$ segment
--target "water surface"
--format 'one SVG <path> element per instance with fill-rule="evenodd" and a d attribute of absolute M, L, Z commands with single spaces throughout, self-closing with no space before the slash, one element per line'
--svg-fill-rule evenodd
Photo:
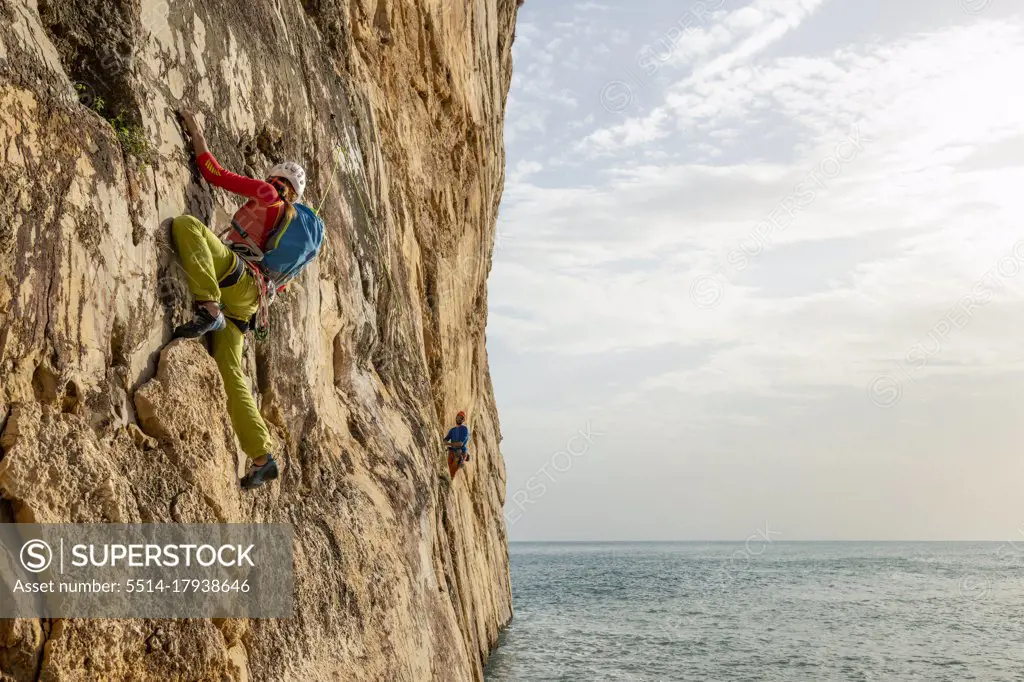
<path fill-rule="evenodd" d="M 577 544 L 513 543 L 510 550 L 515 616 L 488 664 L 486 678 L 491 682 L 611 680 L 1024 680 L 1024 543 L 801 543 L 757 540 L 747 543 L 636 543 Z"/>

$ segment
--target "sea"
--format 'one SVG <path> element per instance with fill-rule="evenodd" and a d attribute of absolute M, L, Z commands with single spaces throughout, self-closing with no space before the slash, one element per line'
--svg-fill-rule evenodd
<path fill-rule="evenodd" d="M 511 543 L 510 552 L 514 616 L 487 664 L 485 678 L 490 682 L 718 680 L 924 680 L 1024 680 L 1024 543 L 782 542 L 767 536 L 739 543 Z"/>

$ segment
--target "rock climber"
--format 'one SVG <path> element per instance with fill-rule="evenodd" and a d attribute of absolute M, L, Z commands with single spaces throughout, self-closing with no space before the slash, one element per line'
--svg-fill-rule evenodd
<path fill-rule="evenodd" d="M 466 462 L 470 460 L 470 456 L 466 447 L 470 437 L 470 433 L 468 428 L 464 423 L 466 419 L 466 415 L 464 411 L 460 411 L 456 417 L 456 426 L 450 429 L 443 442 L 447 444 L 450 473 L 453 475 Z"/>
<path fill-rule="evenodd" d="M 212 332 L 212 352 L 224 381 L 232 426 L 250 463 L 240 485 L 246 489 L 256 488 L 279 477 L 279 468 L 271 453 L 273 446 L 267 426 L 258 409 L 242 367 L 244 336 L 267 301 L 316 255 L 322 240 L 322 221 L 319 234 L 299 234 L 306 224 L 296 219 L 301 207 L 303 219 L 311 209 L 295 203 L 302 195 L 306 184 L 306 174 L 302 167 L 293 162 L 281 163 L 270 169 L 266 180 L 245 177 L 224 170 L 208 149 L 203 133 L 192 111 L 182 110 L 181 119 L 190 138 L 200 171 L 209 184 L 249 198 L 235 214 L 227 242 L 223 242 L 198 219 L 185 215 L 174 218 L 171 228 L 173 242 L 187 275 L 194 302 L 194 318 L 173 331 L 174 338 L 198 338 Z M 268 238 L 290 263 L 291 272 L 283 273 L 268 266 L 271 261 Z M 301 237 L 302 245 L 295 253 L 283 253 L 284 230 L 290 242 Z"/>

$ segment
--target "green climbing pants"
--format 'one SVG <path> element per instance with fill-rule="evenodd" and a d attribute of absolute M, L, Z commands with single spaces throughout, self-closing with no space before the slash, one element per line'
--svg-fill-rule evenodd
<path fill-rule="evenodd" d="M 228 322 L 224 329 L 212 333 L 213 354 L 224 382 L 231 421 L 242 448 L 248 457 L 255 459 L 271 452 L 272 443 L 268 429 L 257 407 L 242 367 L 244 333 L 231 319 L 246 323 L 256 311 L 259 303 L 259 290 L 248 268 L 235 285 L 222 288 L 218 284 L 236 269 L 237 256 L 222 243 L 202 222 L 191 216 L 180 216 L 174 219 L 172 227 L 173 240 L 187 275 L 189 287 L 196 302 L 216 301 L 220 303 Z"/>

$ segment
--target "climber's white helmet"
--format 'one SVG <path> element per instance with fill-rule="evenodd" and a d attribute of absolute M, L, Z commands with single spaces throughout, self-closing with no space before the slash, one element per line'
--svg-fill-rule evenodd
<path fill-rule="evenodd" d="M 306 174 L 303 168 L 299 165 L 293 162 L 288 161 L 275 165 L 268 173 L 268 177 L 280 177 L 289 181 L 299 198 L 303 195 L 306 184 Z"/>

